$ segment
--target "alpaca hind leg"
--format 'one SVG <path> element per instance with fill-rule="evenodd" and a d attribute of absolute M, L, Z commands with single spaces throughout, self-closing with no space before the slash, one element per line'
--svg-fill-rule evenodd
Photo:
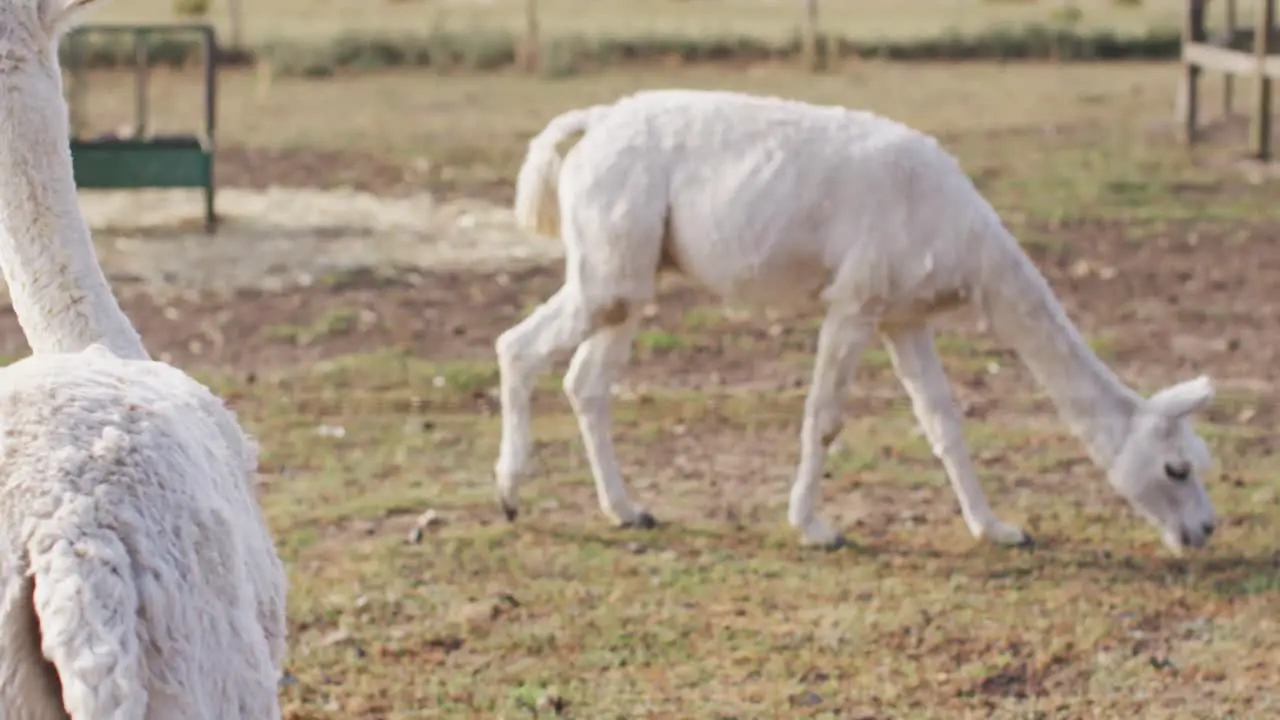
<path fill-rule="evenodd" d="M 528 473 L 532 441 L 530 427 L 530 398 L 538 376 L 544 372 L 555 354 L 573 349 L 590 334 L 590 318 L 578 288 L 567 284 L 525 319 L 502 334 L 495 343 L 500 375 L 501 435 L 498 457 L 495 467 L 495 480 L 498 499 L 508 520 L 514 520 L 517 515 L 516 497 L 519 479 Z"/>
<path fill-rule="evenodd" d="M 632 344 L 638 329 L 639 314 L 631 307 L 624 313 L 618 312 L 618 322 L 600 328 L 578 348 L 563 381 L 563 386 L 576 415 L 595 483 L 601 510 L 619 526 L 651 528 L 656 524 L 651 514 L 632 503 L 622 478 L 612 439 L 611 389 L 629 358 Z"/>
<path fill-rule="evenodd" d="M 885 336 L 894 369 L 911 399 L 915 415 L 935 454 L 943 464 L 953 489 L 959 501 L 964 520 L 974 536 L 1003 545 L 1031 545 L 1031 537 L 1018 527 L 1002 522 L 991 510 L 973 469 L 962 431 L 962 417 L 937 354 L 932 330 L 926 326 L 904 329 Z"/>
<path fill-rule="evenodd" d="M 860 356 L 873 335 L 873 327 L 864 318 L 834 309 L 829 312 L 820 329 L 812 383 L 806 399 L 801 435 L 801 455 L 796 477 L 791 489 L 788 511 L 789 523 L 798 530 L 805 545 L 833 548 L 844 544 L 844 538 L 817 515 L 816 508 L 819 483 L 823 475 L 827 449 L 842 429 L 846 387 Z"/>
<path fill-rule="evenodd" d="M 32 720 L 67 720 L 57 669 L 42 656 L 40 626 L 33 605 L 34 579 L 22 572 L 15 562 L 12 568 L 3 567 L 8 558 L 0 557 L 0 640 L 3 644 L 0 654 L 0 702 L 21 703 L 22 718 Z"/>

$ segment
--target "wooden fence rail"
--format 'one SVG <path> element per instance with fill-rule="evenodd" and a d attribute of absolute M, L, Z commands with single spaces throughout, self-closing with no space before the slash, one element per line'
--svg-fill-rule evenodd
<path fill-rule="evenodd" d="M 1280 36 L 1275 29 L 1275 0 L 1262 0 L 1258 3 L 1256 20 L 1252 28 L 1239 28 L 1235 0 L 1223 0 L 1226 21 L 1224 31 L 1210 38 L 1206 28 L 1207 0 L 1187 0 L 1183 31 L 1182 61 L 1185 74 L 1185 100 L 1183 104 L 1184 137 L 1188 143 L 1194 143 L 1197 137 L 1200 98 L 1199 81 L 1204 70 L 1222 73 L 1228 78 L 1224 88 L 1224 109 L 1228 114 L 1232 111 L 1234 77 L 1252 78 L 1256 87 L 1251 130 L 1251 152 L 1260 160 L 1270 160 L 1272 131 L 1272 81 L 1280 78 Z"/>

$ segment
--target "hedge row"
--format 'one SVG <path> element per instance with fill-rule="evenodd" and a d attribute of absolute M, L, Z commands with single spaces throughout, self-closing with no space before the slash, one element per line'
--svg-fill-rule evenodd
<path fill-rule="evenodd" d="M 482 71 L 504 68 L 517 62 L 518 37 L 502 31 L 438 31 L 416 36 L 346 35 L 324 43 L 271 42 L 246 50 L 222 52 L 218 62 L 231 66 L 265 59 L 277 75 L 323 76 L 344 70 L 407 67 Z M 998 28 L 968 36 L 954 31 L 932 38 L 908 40 L 862 40 L 827 36 L 819 42 L 827 55 L 839 58 L 860 57 L 906 60 L 1052 59 L 1067 60 L 1172 59 L 1179 57 L 1181 40 L 1177 30 L 1153 30 L 1144 34 L 1120 35 L 1107 31 L 1082 31 L 1034 25 L 1017 28 Z M 571 36 L 548 39 L 540 49 L 543 70 L 552 75 L 569 74 L 588 68 L 655 59 L 678 58 L 685 62 L 776 59 L 797 56 L 802 48 L 799 34 L 779 43 L 752 37 L 606 36 Z M 88 35 L 77 39 L 82 64 L 94 68 L 128 67 L 134 64 L 134 50 L 128 39 L 101 35 Z M 202 49 L 197 41 L 153 40 L 148 53 L 150 65 L 181 66 L 200 62 Z M 71 43 L 63 43 L 61 50 L 66 64 Z"/>

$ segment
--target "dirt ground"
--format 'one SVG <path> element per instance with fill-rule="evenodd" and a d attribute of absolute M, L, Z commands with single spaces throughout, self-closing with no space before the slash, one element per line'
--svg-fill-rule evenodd
<path fill-rule="evenodd" d="M 648 535 L 612 530 L 598 515 L 574 421 L 551 376 L 536 395 L 539 475 L 527 489 L 528 513 L 514 526 L 499 519 L 487 473 L 496 449 L 494 339 L 552 293 L 560 281 L 559 246 L 511 228 L 508 183 L 473 185 L 465 196 L 430 193 L 419 172 L 353 151 L 225 149 L 218 160 L 224 225 L 216 237 L 200 232 L 198 195 L 171 192 L 81 193 L 103 265 L 153 354 L 206 375 L 263 442 L 262 501 L 291 574 L 289 667 L 282 690 L 287 718 L 548 717 L 1263 717 L 1276 703 L 1274 600 L 1280 561 L 1273 528 L 1280 506 L 1274 480 L 1280 265 L 1280 214 L 1267 209 L 1267 186 L 1215 168 L 1191 167 L 1165 145 L 1116 168 L 1107 161 L 1138 141 L 1028 123 L 1015 137 L 989 132 L 967 149 L 977 182 L 994 186 L 1015 230 L 1083 333 L 1121 377 L 1145 392 L 1208 371 L 1219 395 L 1202 423 L 1223 464 L 1212 491 L 1224 515 L 1209 555 L 1181 564 L 1167 559 L 1084 458 L 1011 352 L 977 331 L 968 311 L 947 319 L 942 347 L 993 506 L 1025 517 L 1045 552 L 1014 554 L 972 545 L 938 465 L 918 436 L 882 354 L 869 353 L 853 396 L 847 448 L 832 453 L 825 513 L 856 539 L 851 552 L 816 556 L 797 549 L 783 511 L 818 318 L 728 308 L 680 278 L 667 278 L 619 391 L 617 445 L 632 487 L 667 525 Z M 27 352 L 12 313 L 0 313 L 0 355 Z M 1063 203 L 1086 209 L 1053 219 Z"/>
<path fill-rule="evenodd" d="M 923 617 L 869 637 L 903 664 L 903 691 L 875 690 L 861 706 L 873 660 L 862 670 L 792 648 L 784 627 L 804 634 L 806 613 L 841 623 L 809 601 L 792 606 L 794 621 L 766 631 L 763 619 L 737 620 L 724 599 L 684 600 L 692 619 L 710 612 L 722 626 L 773 635 L 788 668 L 745 674 L 740 693 L 725 693 L 726 717 L 762 717 L 783 707 L 808 715 L 832 702 L 859 717 L 1083 717 L 1087 707 L 1129 708 L 1145 717 L 1233 717 L 1205 710 L 1233 682 L 1232 707 L 1262 709 L 1275 666 L 1258 657 L 1218 663 L 1189 649 L 1201 627 L 1233 628 L 1247 614 L 1227 600 L 1161 599 L 1183 571 L 1150 559 L 1112 563 L 1078 548 L 1071 534 L 1082 521 L 1038 518 L 1037 538 L 1047 550 L 1027 570 L 1027 585 L 1053 585 L 1057 603 L 1082 592 L 1079 622 L 1115 625 L 1094 649 L 1069 625 L 1027 630 L 967 629 L 961 620 Z M 1227 441 L 1245 457 L 1272 455 L 1279 345 L 1272 330 L 1280 320 L 1280 223 L 1182 221 L 1165 224 L 1156 238 L 1136 238 L 1122 221 L 1029 223 L 1024 232 L 1056 241 L 1028 248 L 1075 320 L 1122 376 L 1145 391 L 1207 371 L 1214 376 L 1221 398 L 1204 420 L 1257 434 Z M 425 361 L 488 368 L 494 338 L 554 291 L 562 274 L 553 252 L 499 269 L 427 269 L 430 263 L 333 267 L 310 285 L 153 295 L 140 283 L 125 295 L 126 309 L 154 349 L 182 365 L 224 368 L 244 378 L 352 353 L 398 349 Z M 760 482 L 761 475 L 787 477 L 796 423 L 817 318 L 729 314 L 697 332 L 693 344 L 642 343 L 622 385 L 644 395 L 644 388 L 787 389 L 793 399 L 782 406 L 758 399 L 745 433 L 741 418 L 709 409 L 675 415 L 667 400 L 634 410 L 641 420 L 623 424 L 620 451 L 639 494 L 663 500 L 660 519 L 681 528 L 781 522 L 782 485 Z M 327 582 L 358 583 L 358 598 L 379 598 L 377 572 L 416 573 L 465 590 L 442 610 L 465 630 L 441 636 L 436 619 L 406 620 L 403 610 L 342 611 L 364 621 L 327 621 L 322 599 L 304 600 L 309 610 L 295 618 L 297 686 L 286 691 L 290 717 L 406 717 L 415 702 L 376 683 L 396 686 L 405 658 L 432 674 L 435 697 L 416 700 L 432 717 L 488 717 L 489 693 L 475 693 L 461 677 L 495 677 L 489 663 L 535 640 L 542 625 L 563 623 L 564 584 L 542 592 L 522 584 L 552 569 L 505 576 L 498 551 L 441 539 L 456 562 L 399 559 L 355 582 L 349 571 Z M 858 566 L 917 580 L 971 576 L 990 589 L 1014 562 L 963 549 L 950 492 L 942 482 L 913 484 L 903 477 L 938 475 L 930 457 L 909 455 L 894 439 L 867 450 L 906 467 L 882 484 L 877 473 L 834 463 L 829 516 L 861 538 L 862 554 L 827 571 L 849 574 Z M 412 531 L 422 502 L 443 509 L 458 534 L 502 527 L 478 472 L 492 447 L 466 440 L 466 429 L 437 430 L 455 456 L 440 450 L 432 481 L 447 483 L 378 513 L 310 526 L 281 524 L 281 537 L 318 532 L 324 542 L 300 553 L 295 568 L 322 583 L 334 553 Z M 555 392 L 539 396 L 540 412 L 558 410 L 562 431 L 540 445 L 541 464 L 577 478 L 572 487 L 545 486 L 532 503 L 533 529 L 515 530 L 512 542 L 529 549 L 593 542 L 572 534 L 599 524 L 589 487 L 581 483 L 580 447 Z M 946 358 L 967 414 L 1005 432 L 1052 426 L 1052 416 L 1031 397 L 1033 384 L 1010 353 L 991 349 L 988 338 L 974 358 Z M 1008 474 L 990 493 L 1018 503 L 1092 469 L 1060 431 L 1002 451 L 980 441 L 976 456 L 987 472 Z M 549 675 L 515 663 L 505 673 L 513 707 L 542 707 L 571 696 L 579 709 L 501 715 L 598 717 L 603 708 L 623 708 L 632 694 L 615 684 L 591 688 L 582 674 L 555 689 Z M 703 563 L 714 553 L 760 554 L 753 537 L 719 536 L 705 549 L 689 530 L 655 539 L 604 539 L 605 552 Z M 902 399 L 882 365 L 864 372 L 853 406 L 861 442 L 902 427 L 876 418 Z M 647 332 L 677 336 L 717 301 L 677 277 L 667 281 Z M 1280 553 L 1254 547 L 1195 569 L 1196 587 L 1218 588 L 1280 573 Z M 1175 661 L 1191 665 L 1179 676 L 1115 681 L 1118 691 L 1098 690 L 1108 658 L 1130 656 L 1153 668 Z M 431 406 L 433 413 L 459 412 L 495 422 L 493 377 L 485 374 L 466 391 Z M 678 717 L 696 687 L 630 705 L 619 717 Z M 1071 498 L 1093 518 L 1125 512 L 1098 482 Z M 624 632 L 677 633 L 717 623 L 668 616 L 665 625 L 634 619 Z M 1227 456 L 1221 482 L 1266 501 L 1266 489 Z M 371 418 L 402 396 L 421 392 L 421 381 L 385 380 L 404 387 L 367 400 Z M 1223 518 L 1231 532 L 1266 533 L 1267 509 Z M 271 484 L 305 471 L 268 457 L 264 467 Z M 1137 615 L 1101 607 L 1125 594 L 1147 598 Z M 362 487 L 371 496 L 390 493 L 409 468 Z M 944 326 L 973 338 L 975 318 L 962 312 Z M 367 675 L 342 649 L 380 658 Z M 298 402 L 321 418 L 331 406 L 305 393 Z M 579 672 L 585 653 L 546 650 Z M 751 678 L 789 676 L 790 695 Z M 794 559 L 777 572 L 799 579 L 808 564 Z M 770 651 L 741 649 L 742 662 L 764 662 Z M 986 618 L 976 596 L 952 596 L 946 602 L 976 603 L 970 613 Z M 772 584 L 760 608 L 789 600 Z M 6 317 L 1 337 L 17 352 L 16 332 Z M 617 588 L 608 597 L 609 612 L 626 613 Z M 567 649 L 578 635 L 563 628 L 553 636 Z M 347 400 L 341 418 L 360 414 L 361 400 Z M 879 580 L 876 602 L 890 602 L 892 592 Z M 1159 701 L 1129 697 L 1134 690 L 1164 694 Z M 352 419 L 347 448 L 361 447 Z M 1180 715 L 1179 702 L 1194 703 L 1195 715 Z M 736 677 L 726 666 L 711 685 Z M 620 665 L 608 677 L 633 677 Z M 463 478 L 442 482 L 452 466 Z"/>
<path fill-rule="evenodd" d="M 85 192 L 85 205 L 103 261 L 130 314 L 156 352 L 183 364 L 244 368 L 279 366 L 369 348 L 398 347 L 425 357 L 484 357 L 496 335 L 553 292 L 561 276 L 559 244 L 521 234 L 511 226 L 505 190 L 486 199 L 439 201 L 416 186 L 407 172 L 354 152 L 230 150 L 218 158 L 224 228 L 209 237 L 199 228 L 199 195 L 185 191 Z M 1181 222 L 1167 227 L 1157 242 L 1132 242 L 1121 222 L 1040 223 L 1033 233 L 1055 239 L 1051 245 L 1028 248 L 1081 328 L 1106 336 L 1109 347 L 1135 371 L 1179 374 L 1210 366 L 1227 384 L 1260 389 L 1275 381 L 1277 346 L 1267 329 L 1280 312 L 1274 289 L 1280 281 L 1280 225 Z M 715 300 L 680 278 L 670 278 L 652 324 L 674 329 L 685 309 Z M 364 318 L 350 331 L 313 334 L 305 343 L 280 331 L 351 311 Z M 0 315 L 0 353 L 11 356 L 26 351 L 12 314 Z M 700 362 L 724 374 L 724 357 L 672 358 L 681 373 L 694 373 Z M 729 331 L 767 333 L 770 323 L 753 319 Z M 948 326 L 971 333 L 974 319 L 963 312 Z M 809 324 L 792 332 L 811 332 L 814 318 L 793 318 Z M 265 223 L 279 205 L 279 223 Z"/>
<path fill-rule="evenodd" d="M 557 288 L 563 274 L 558 262 L 552 261 L 513 271 L 434 271 L 411 267 L 340 271 L 307 287 L 291 286 L 277 290 L 243 289 L 155 299 L 141 287 L 124 292 L 125 309 L 157 352 L 170 353 L 176 362 L 242 367 L 285 365 L 365 348 L 400 347 L 425 357 L 478 357 L 491 353 L 494 338 Z M 1123 227 L 1098 223 L 1053 228 L 1068 247 L 1056 250 L 1030 249 L 1038 265 L 1058 290 L 1076 323 L 1108 338 L 1109 348 L 1134 366 L 1150 372 L 1186 373 L 1210 367 L 1227 382 L 1257 382 L 1268 388 L 1280 371 L 1272 328 L 1280 312 L 1274 289 L 1280 281 L 1280 227 L 1258 227 L 1228 232 L 1197 232 L 1193 224 L 1171 229 L 1171 237 L 1183 240 L 1142 245 L 1125 242 Z M 334 313 L 353 309 L 370 319 L 358 332 L 323 335 L 304 345 L 271 334 L 274 326 L 304 326 Z M 689 283 L 673 278 L 661 298 L 654 325 L 675 328 L 683 311 L 714 300 Z M 22 343 L 11 316 L 3 316 L 4 353 L 18 353 Z M 700 358 L 673 358 L 681 372 L 690 373 Z M 724 358 L 707 357 L 707 369 L 723 369 Z M 973 333 L 971 322 L 954 322 L 950 327 Z M 766 333 L 771 323 L 756 320 L 757 332 Z M 216 340 L 218 336 L 237 338 L 233 344 Z M 797 331 L 813 331 L 809 323 Z"/>

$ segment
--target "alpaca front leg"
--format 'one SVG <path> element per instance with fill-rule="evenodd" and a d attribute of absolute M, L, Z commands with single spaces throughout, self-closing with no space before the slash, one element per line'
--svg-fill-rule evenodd
<path fill-rule="evenodd" d="M 516 498 L 519 480 L 528 470 L 532 442 L 530 428 L 530 397 L 538 376 L 545 371 L 554 354 L 579 346 L 588 333 L 588 317 L 575 289 L 565 286 L 522 321 L 502 334 L 495 343 L 500 375 L 501 433 L 499 452 L 494 472 L 498 499 L 508 520 L 514 520 L 517 515 Z"/>
<path fill-rule="evenodd" d="M 1028 546 L 1033 541 L 1021 528 L 1000 521 L 991 510 L 974 472 L 962 432 L 962 417 L 937 354 L 932 329 L 925 327 L 897 333 L 886 338 L 893 366 L 912 402 L 915 415 L 933 450 L 944 466 L 953 489 L 958 498 L 964 519 L 973 535 L 1003 545 Z"/>
<path fill-rule="evenodd" d="M 801 433 L 801 455 L 796 477 L 791 490 L 788 511 L 789 523 L 798 530 L 805 545 L 833 548 L 844 544 L 844 538 L 816 513 L 819 484 L 824 472 L 825 456 L 830 445 L 838 436 L 844 421 L 844 397 L 848 382 L 860 356 L 873 333 L 870 325 L 858 317 L 832 310 L 824 320 L 819 334 L 813 379 L 806 401 Z"/>
<path fill-rule="evenodd" d="M 599 504 L 603 512 L 619 526 L 651 528 L 657 525 L 652 515 L 632 503 L 621 475 L 612 439 L 611 418 L 611 389 L 629 358 L 632 343 L 638 328 L 638 316 L 632 312 L 630 316 L 619 324 L 603 327 L 584 342 L 574 355 L 563 381 L 564 391 L 569 398 L 577 418 L 596 487 Z"/>

